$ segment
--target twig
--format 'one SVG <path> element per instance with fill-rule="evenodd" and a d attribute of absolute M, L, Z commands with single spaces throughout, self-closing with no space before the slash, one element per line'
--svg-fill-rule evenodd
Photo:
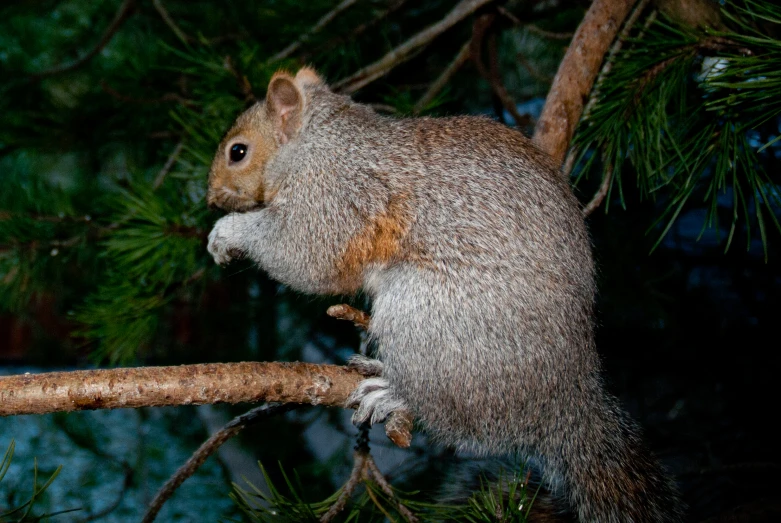
<path fill-rule="evenodd" d="M 570 32 L 553 32 L 544 30 L 533 24 L 525 24 L 517 17 L 503 6 L 497 6 L 497 11 L 503 16 L 512 22 L 514 25 L 526 28 L 528 31 L 543 37 L 552 39 L 569 40 L 573 37 L 574 33 Z"/>
<path fill-rule="evenodd" d="M 343 510 L 347 502 L 354 492 L 357 486 L 366 477 L 366 459 L 370 456 L 368 446 L 368 424 L 362 424 L 359 428 L 359 433 L 357 442 L 353 456 L 354 462 L 354 466 L 348 479 L 342 487 L 342 491 L 339 496 L 326 513 L 320 519 L 320 523 L 327 523 L 330 521 Z"/>
<path fill-rule="evenodd" d="M 573 32 L 553 32 L 545 30 L 540 28 L 534 24 L 526 24 L 525 27 L 529 32 L 534 33 L 545 38 L 560 40 L 571 40 L 574 34 Z"/>
<path fill-rule="evenodd" d="M 124 0 L 120 6 L 114 18 L 96 45 L 89 51 L 80 58 L 68 64 L 55 67 L 51 69 L 31 74 L 29 78 L 32 80 L 36 80 L 74 70 L 79 67 L 85 64 L 102 50 L 111 40 L 123 23 L 131 14 L 135 5 L 135 0 Z"/>
<path fill-rule="evenodd" d="M 252 90 L 252 86 L 247 77 L 247 76 L 240 73 L 235 66 L 231 57 L 230 56 L 226 56 L 223 64 L 226 70 L 227 70 L 238 80 L 239 87 L 247 102 L 253 102 L 257 100 L 257 98 Z"/>
<path fill-rule="evenodd" d="M 180 141 L 175 147 L 167 159 L 164 165 L 157 175 L 153 184 L 153 190 L 155 190 L 161 186 L 166 176 L 176 161 L 183 148 L 184 142 Z"/>
<path fill-rule="evenodd" d="M 545 75 L 539 72 L 529 61 L 521 52 L 516 54 L 516 57 L 524 68 L 526 69 L 531 77 L 536 79 L 542 82 L 548 83 L 552 81 L 552 77 Z"/>
<path fill-rule="evenodd" d="M 118 508 L 125 496 L 133 480 L 134 474 L 134 469 L 124 462 L 124 480 L 120 490 L 117 494 L 113 501 L 102 509 L 95 513 L 80 519 L 76 519 L 77 523 L 85 523 L 98 520 L 103 518 Z"/>
<path fill-rule="evenodd" d="M 342 12 L 355 4 L 359 0 L 344 0 L 333 9 L 320 18 L 316 24 L 308 31 L 301 36 L 300 38 L 272 57 L 268 62 L 276 62 L 288 57 L 296 51 L 314 35 L 322 29 Z"/>
<path fill-rule="evenodd" d="M 605 168 L 602 180 L 599 188 L 587 205 L 583 208 L 582 212 L 584 217 L 589 216 L 602 202 L 605 198 L 609 190 L 611 184 L 613 172 L 613 166 L 609 163 Z"/>
<path fill-rule="evenodd" d="M 471 52 L 471 40 L 465 43 L 450 63 L 430 86 L 414 106 L 413 113 L 418 114 L 425 109 L 450 80 L 455 73 L 469 60 Z"/>
<path fill-rule="evenodd" d="M 599 72 L 600 66 L 606 53 L 636 0 L 594 0 L 577 30 L 560 65 L 548 95 L 541 115 L 536 126 L 533 139 L 537 146 L 548 153 L 559 166 L 564 159 L 576 126 L 584 109 L 584 105 Z"/>
<path fill-rule="evenodd" d="M 471 42 L 471 57 L 480 74 L 488 81 L 505 110 L 509 112 L 518 127 L 523 126 L 529 123 L 529 118 L 519 114 L 515 101 L 508 93 L 502 81 L 499 69 L 496 45 L 496 33 L 490 29 L 497 17 L 493 14 L 485 14 L 478 17 L 473 24 L 473 36 Z M 489 67 L 488 70 L 482 62 L 482 42 L 487 36 L 488 42 Z"/>
<path fill-rule="evenodd" d="M 378 23 L 402 7 L 408 0 L 397 0 L 386 9 L 378 14 L 372 19 L 356 27 L 349 33 L 338 36 L 318 47 L 317 53 L 325 53 L 349 40 L 353 40 Z M 304 53 L 301 57 L 302 62 L 307 62 L 310 57 L 311 53 Z"/>
<path fill-rule="evenodd" d="M 160 15 L 164 22 L 172 31 L 180 41 L 186 45 L 192 40 L 175 22 L 163 5 L 161 0 L 153 0 L 153 5 Z"/>
<path fill-rule="evenodd" d="M 389 52 L 379 60 L 360 70 L 351 76 L 340 81 L 333 86 L 337 90 L 346 94 L 350 94 L 383 76 L 398 65 L 410 59 L 418 49 L 424 46 L 484 5 L 493 0 L 462 0 L 441 20 L 423 30 Z"/>
<path fill-rule="evenodd" d="M 149 523 L 153 522 L 164 504 L 185 480 L 194 474 L 200 466 L 226 442 L 246 427 L 253 425 L 264 419 L 290 411 L 301 406 L 294 404 L 276 404 L 272 405 L 264 405 L 253 409 L 233 419 L 203 443 L 191 456 L 168 480 L 158 491 L 148 508 L 141 523 Z"/>
<path fill-rule="evenodd" d="M 340 304 L 329 307 L 326 312 L 330 316 L 341 320 L 345 320 L 353 322 L 355 326 L 364 330 L 369 330 L 370 315 L 365 312 L 345 304 Z"/>
<path fill-rule="evenodd" d="M 387 480 L 378 468 L 372 456 L 369 454 L 366 465 L 368 470 L 369 476 L 383 491 L 388 497 L 396 502 L 396 507 L 399 513 L 410 523 L 415 523 L 419 520 L 411 511 L 398 500 Z"/>
<path fill-rule="evenodd" d="M 419 520 L 407 507 L 403 505 L 394 492 L 390 484 L 377 466 L 370 452 L 368 441 L 368 424 L 363 424 L 359 429 L 359 434 L 354 454 L 354 466 L 348 479 L 345 483 L 338 498 L 325 514 L 320 518 L 320 523 L 328 523 L 343 510 L 358 484 L 358 483 L 372 481 L 395 503 L 397 511 L 410 523 L 415 523 Z M 366 485 L 366 492 L 375 504 L 386 516 L 389 520 L 393 521 L 380 502 L 373 494 L 369 485 Z"/>
<path fill-rule="evenodd" d="M 160 97 L 154 98 L 137 98 L 123 94 L 113 88 L 104 80 L 99 83 L 102 90 L 114 98 L 122 102 L 140 104 L 150 104 L 172 102 L 179 103 L 186 106 L 192 106 L 195 102 L 187 99 L 176 93 L 167 93 Z"/>

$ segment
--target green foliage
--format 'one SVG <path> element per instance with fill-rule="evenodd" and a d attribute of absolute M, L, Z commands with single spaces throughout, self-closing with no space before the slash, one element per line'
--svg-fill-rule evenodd
<path fill-rule="evenodd" d="M 525 470 L 522 468 L 519 474 L 512 479 L 506 479 L 503 472 L 499 474 L 498 480 L 490 484 L 481 478 L 481 489 L 468 499 L 468 510 L 464 511 L 463 521 L 467 521 L 471 523 L 490 523 L 498 521 L 510 523 L 523 523 L 527 520 L 539 489 L 532 491 L 528 483 L 528 477 L 525 481 L 521 474 Z"/>
<path fill-rule="evenodd" d="M 382 488 L 374 482 L 366 480 L 340 513 L 331 521 L 348 522 L 378 522 L 407 520 L 398 510 L 399 502 L 423 522 L 463 521 L 473 523 L 493 523 L 499 521 L 509 523 L 524 523 L 527 519 L 537 493 L 528 483 L 528 475 L 524 476 L 526 467 L 521 467 L 513 478 L 507 478 L 502 471 L 494 482 L 481 477 L 481 489 L 461 504 L 446 504 L 421 501 L 419 492 L 402 492 L 393 488 L 393 498 Z M 297 474 L 291 479 L 279 464 L 285 489 L 284 493 L 274 484 L 265 468 L 260 464 L 266 483 L 265 491 L 250 484 L 250 492 L 235 485 L 232 497 L 245 515 L 253 522 L 317 522 L 337 502 L 344 490 L 344 486 L 324 500 L 313 502 L 306 501 L 306 489 Z"/>
<path fill-rule="evenodd" d="M 730 246 L 737 227 L 743 224 L 749 231 L 754 215 L 763 245 L 767 248 L 769 226 L 780 230 L 781 197 L 778 190 L 779 172 L 768 173 L 764 167 L 779 150 L 777 122 L 781 112 L 781 41 L 769 35 L 781 28 L 781 6 L 746 0 L 729 4 L 722 12 L 730 27 L 724 31 L 702 30 L 681 27 L 666 19 L 653 21 L 648 27 L 637 29 L 613 62 L 612 69 L 600 87 L 597 102 L 576 132 L 575 143 L 581 152 L 579 178 L 609 168 L 616 174 L 610 182 L 610 192 L 617 191 L 620 200 L 624 202 L 625 167 L 630 166 L 636 174 L 637 188 L 642 198 L 658 200 L 663 206 L 654 225 L 661 229 L 655 248 L 694 195 L 701 198 L 707 210 L 701 234 L 710 226 L 720 233 L 720 220 L 727 222 L 725 249 Z"/>
<path fill-rule="evenodd" d="M 45 521 L 60 515 L 76 511 L 79 509 L 64 510 L 48 514 L 35 514 L 34 510 L 36 502 L 40 499 L 59 474 L 61 467 L 58 467 L 43 484 L 39 484 L 37 461 L 34 461 L 33 470 L 32 491 L 26 501 L 12 499 L 8 501 L 16 502 L 16 507 L 0 507 L 0 523 L 19 523 Z M 3 481 L 11 465 L 15 448 L 15 442 L 12 440 L 0 463 L 0 482 Z"/>

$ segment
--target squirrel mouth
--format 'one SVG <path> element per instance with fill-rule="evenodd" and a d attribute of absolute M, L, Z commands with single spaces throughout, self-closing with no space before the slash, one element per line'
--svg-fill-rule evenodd
<path fill-rule="evenodd" d="M 265 203 L 246 196 L 240 195 L 233 191 L 225 188 L 214 190 L 209 190 L 207 197 L 207 203 L 210 208 L 217 208 L 231 212 L 247 212 L 261 209 L 265 207 Z"/>

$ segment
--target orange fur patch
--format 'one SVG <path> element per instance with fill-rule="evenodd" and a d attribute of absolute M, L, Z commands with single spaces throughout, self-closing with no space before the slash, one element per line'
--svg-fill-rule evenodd
<path fill-rule="evenodd" d="M 365 227 L 349 241 L 342 256 L 337 265 L 339 292 L 350 293 L 357 291 L 362 283 L 363 273 L 368 264 L 389 262 L 398 254 L 402 239 L 409 229 L 409 212 L 405 209 L 405 204 L 398 201 L 391 201 L 385 213 L 371 217 Z"/>

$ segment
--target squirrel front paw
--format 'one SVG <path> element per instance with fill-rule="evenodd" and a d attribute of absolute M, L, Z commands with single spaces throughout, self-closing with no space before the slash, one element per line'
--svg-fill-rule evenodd
<path fill-rule="evenodd" d="M 212 256 L 215 262 L 220 265 L 226 265 L 233 259 L 244 257 L 244 252 L 236 243 L 234 239 L 236 236 L 235 225 L 236 216 L 232 214 L 223 217 L 218 220 L 209 234 L 207 249 Z"/>
<path fill-rule="evenodd" d="M 404 402 L 394 396 L 389 383 L 385 378 L 376 377 L 363 380 L 349 397 L 346 403 L 347 407 L 358 407 L 352 418 L 354 424 L 368 423 L 373 424 L 383 422 L 393 412 L 399 410 L 408 410 Z"/>

